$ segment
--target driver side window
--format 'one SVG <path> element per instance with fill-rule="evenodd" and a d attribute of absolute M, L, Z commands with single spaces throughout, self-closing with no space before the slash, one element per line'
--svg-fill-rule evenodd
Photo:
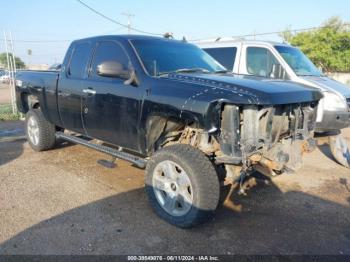
<path fill-rule="evenodd" d="M 247 69 L 248 73 L 257 76 L 271 78 L 281 78 L 281 70 L 282 70 L 281 66 L 277 60 L 274 56 L 268 49 L 259 47 L 247 47 Z"/>
<path fill-rule="evenodd" d="M 97 70 L 98 70 L 98 66 L 102 64 L 102 63 L 109 62 L 109 63 L 118 62 L 121 66 L 123 71 L 128 71 L 129 59 L 122 47 L 117 43 L 113 41 L 103 41 L 105 42 L 100 42 L 96 48 L 94 56 L 92 63 L 90 76 L 95 77 L 101 77 L 103 76 L 99 76 Z"/>

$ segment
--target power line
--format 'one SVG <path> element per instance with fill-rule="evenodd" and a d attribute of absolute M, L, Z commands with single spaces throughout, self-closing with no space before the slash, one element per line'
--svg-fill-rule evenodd
<path fill-rule="evenodd" d="M 285 32 L 285 31 L 294 32 L 310 31 L 311 30 L 321 29 L 331 27 L 329 26 L 323 26 L 319 27 L 313 27 L 298 29 L 287 29 L 282 31 L 272 32 L 258 33 L 254 34 L 242 35 L 237 37 L 242 37 L 259 36 L 266 35 L 279 34 Z M 345 23 L 346 24 L 342 24 L 345 26 L 350 25 Z"/>
<path fill-rule="evenodd" d="M 233 38 L 238 38 L 251 37 L 267 35 L 276 35 L 282 33 L 286 31 L 291 32 L 298 32 L 314 30 L 326 28 L 328 28 L 331 26 L 322 26 L 320 27 L 313 27 L 297 29 L 287 29 L 282 31 L 268 32 L 261 33 L 257 33 L 242 35 L 230 36 Z M 208 37 L 208 38 L 194 39 L 189 40 L 192 41 L 196 41 L 205 40 L 209 38 L 211 38 L 219 39 L 222 37 Z M 350 24 L 350 23 L 344 23 L 343 26 L 349 26 Z"/>
<path fill-rule="evenodd" d="M 126 28 L 130 30 L 145 34 L 159 36 L 163 36 L 163 34 L 150 32 L 141 30 L 130 26 L 128 25 L 123 24 L 107 16 L 100 12 L 88 5 L 84 2 L 80 0 L 75 0 L 79 3 L 91 11 L 100 16 L 113 23 L 117 24 Z"/>
<path fill-rule="evenodd" d="M 70 42 L 73 40 L 14 40 L 14 42 L 21 43 L 59 43 Z M 5 39 L 1 38 L 0 37 L 0 41 L 5 41 Z"/>
<path fill-rule="evenodd" d="M 323 26 L 319 27 L 313 27 L 297 29 L 288 29 L 281 31 L 269 32 L 250 34 L 242 35 L 230 36 L 233 38 L 252 37 L 257 36 L 270 35 L 274 35 L 282 33 L 286 31 L 293 32 L 299 32 L 313 30 L 325 28 L 327 28 L 330 26 Z M 67 40 L 13 40 L 13 42 L 18 43 L 64 43 L 74 41 L 70 39 L 71 40 L 65 39 Z M 196 39 L 191 39 L 188 41 L 196 41 L 205 40 L 211 38 L 213 38 L 218 39 L 222 37 L 214 36 L 216 37 L 211 37 Z M 128 25 L 123 25 L 122 23 L 122 26 L 114 30 L 105 33 L 113 32 L 114 31 L 118 31 L 122 28 L 129 28 Z M 350 23 L 344 23 L 343 26 L 350 26 Z M 5 41 L 5 39 L 0 37 L 0 41 Z M 131 30 L 136 31 L 134 30 L 136 29 L 131 27 Z M 145 31 L 141 31 L 141 32 L 146 33 Z M 158 34 L 162 36 L 164 35 L 160 34 Z M 79 1 L 80 3 L 80 0 L 76 0 Z"/>
<path fill-rule="evenodd" d="M 118 32 L 125 29 L 124 27 L 119 27 L 112 30 L 106 31 L 102 34 L 108 34 Z"/>
<path fill-rule="evenodd" d="M 62 43 L 71 42 L 74 40 L 72 39 L 68 39 L 64 40 L 15 40 L 12 42 L 23 43 Z M 108 34 L 113 32 L 120 31 L 122 29 L 124 29 L 124 27 L 118 27 L 116 29 L 104 32 L 103 34 Z M 1 38 L 0 37 L 0 41 L 5 41 L 5 39 Z"/>

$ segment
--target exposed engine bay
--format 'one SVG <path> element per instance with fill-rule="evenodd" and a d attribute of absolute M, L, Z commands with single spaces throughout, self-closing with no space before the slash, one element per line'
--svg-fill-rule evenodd
<path fill-rule="evenodd" d="M 282 105 L 270 107 L 247 106 L 240 108 L 236 106 L 226 105 L 223 111 L 222 120 L 221 133 L 219 139 L 221 150 L 225 158 L 232 159 L 233 164 L 238 163 L 234 160 L 241 160 L 244 169 L 252 167 L 265 174 L 272 175 L 286 171 L 295 171 L 301 166 L 303 153 L 314 150 L 316 144 L 313 138 L 315 126 L 316 110 L 315 105 L 307 104 L 295 105 Z"/>
<path fill-rule="evenodd" d="M 218 165 L 224 165 L 227 173 L 227 179 L 233 180 L 244 173 L 248 173 L 256 170 L 265 175 L 272 176 L 286 172 L 290 173 L 295 171 L 301 166 L 303 153 L 312 151 L 316 147 L 316 143 L 313 137 L 314 134 L 317 104 L 315 103 L 304 103 L 302 104 L 294 104 L 271 106 L 263 106 L 249 105 L 243 106 L 229 105 L 225 105 L 222 111 L 221 118 L 221 126 L 220 131 L 212 134 L 196 128 L 187 127 L 181 132 L 180 137 L 170 142 L 189 144 L 199 149 L 209 156 Z"/>

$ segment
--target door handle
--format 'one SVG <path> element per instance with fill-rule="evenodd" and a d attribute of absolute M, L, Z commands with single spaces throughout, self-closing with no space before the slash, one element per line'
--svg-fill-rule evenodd
<path fill-rule="evenodd" d="M 83 89 L 82 92 L 90 95 L 95 95 L 96 93 L 96 91 L 90 88 L 86 89 Z"/>

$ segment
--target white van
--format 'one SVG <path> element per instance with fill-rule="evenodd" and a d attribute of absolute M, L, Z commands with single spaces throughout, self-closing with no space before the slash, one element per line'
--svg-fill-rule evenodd
<path fill-rule="evenodd" d="M 213 57 L 230 71 L 236 74 L 293 81 L 299 83 L 318 88 L 323 92 L 324 97 L 320 102 L 318 109 L 317 122 L 317 131 L 321 133 L 328 132 L 339 133 L 339 130 L 350 126 L 350 87 L 340 83 L 326 76 L 297 48 L 287 44 L 267 41 L 235 40 L 218 39 L 194 42 Z M 350 155 L 348 148 L 342 149 L 345 153 Z M 347 165 L 350 167 L 350 161 Z"/>

